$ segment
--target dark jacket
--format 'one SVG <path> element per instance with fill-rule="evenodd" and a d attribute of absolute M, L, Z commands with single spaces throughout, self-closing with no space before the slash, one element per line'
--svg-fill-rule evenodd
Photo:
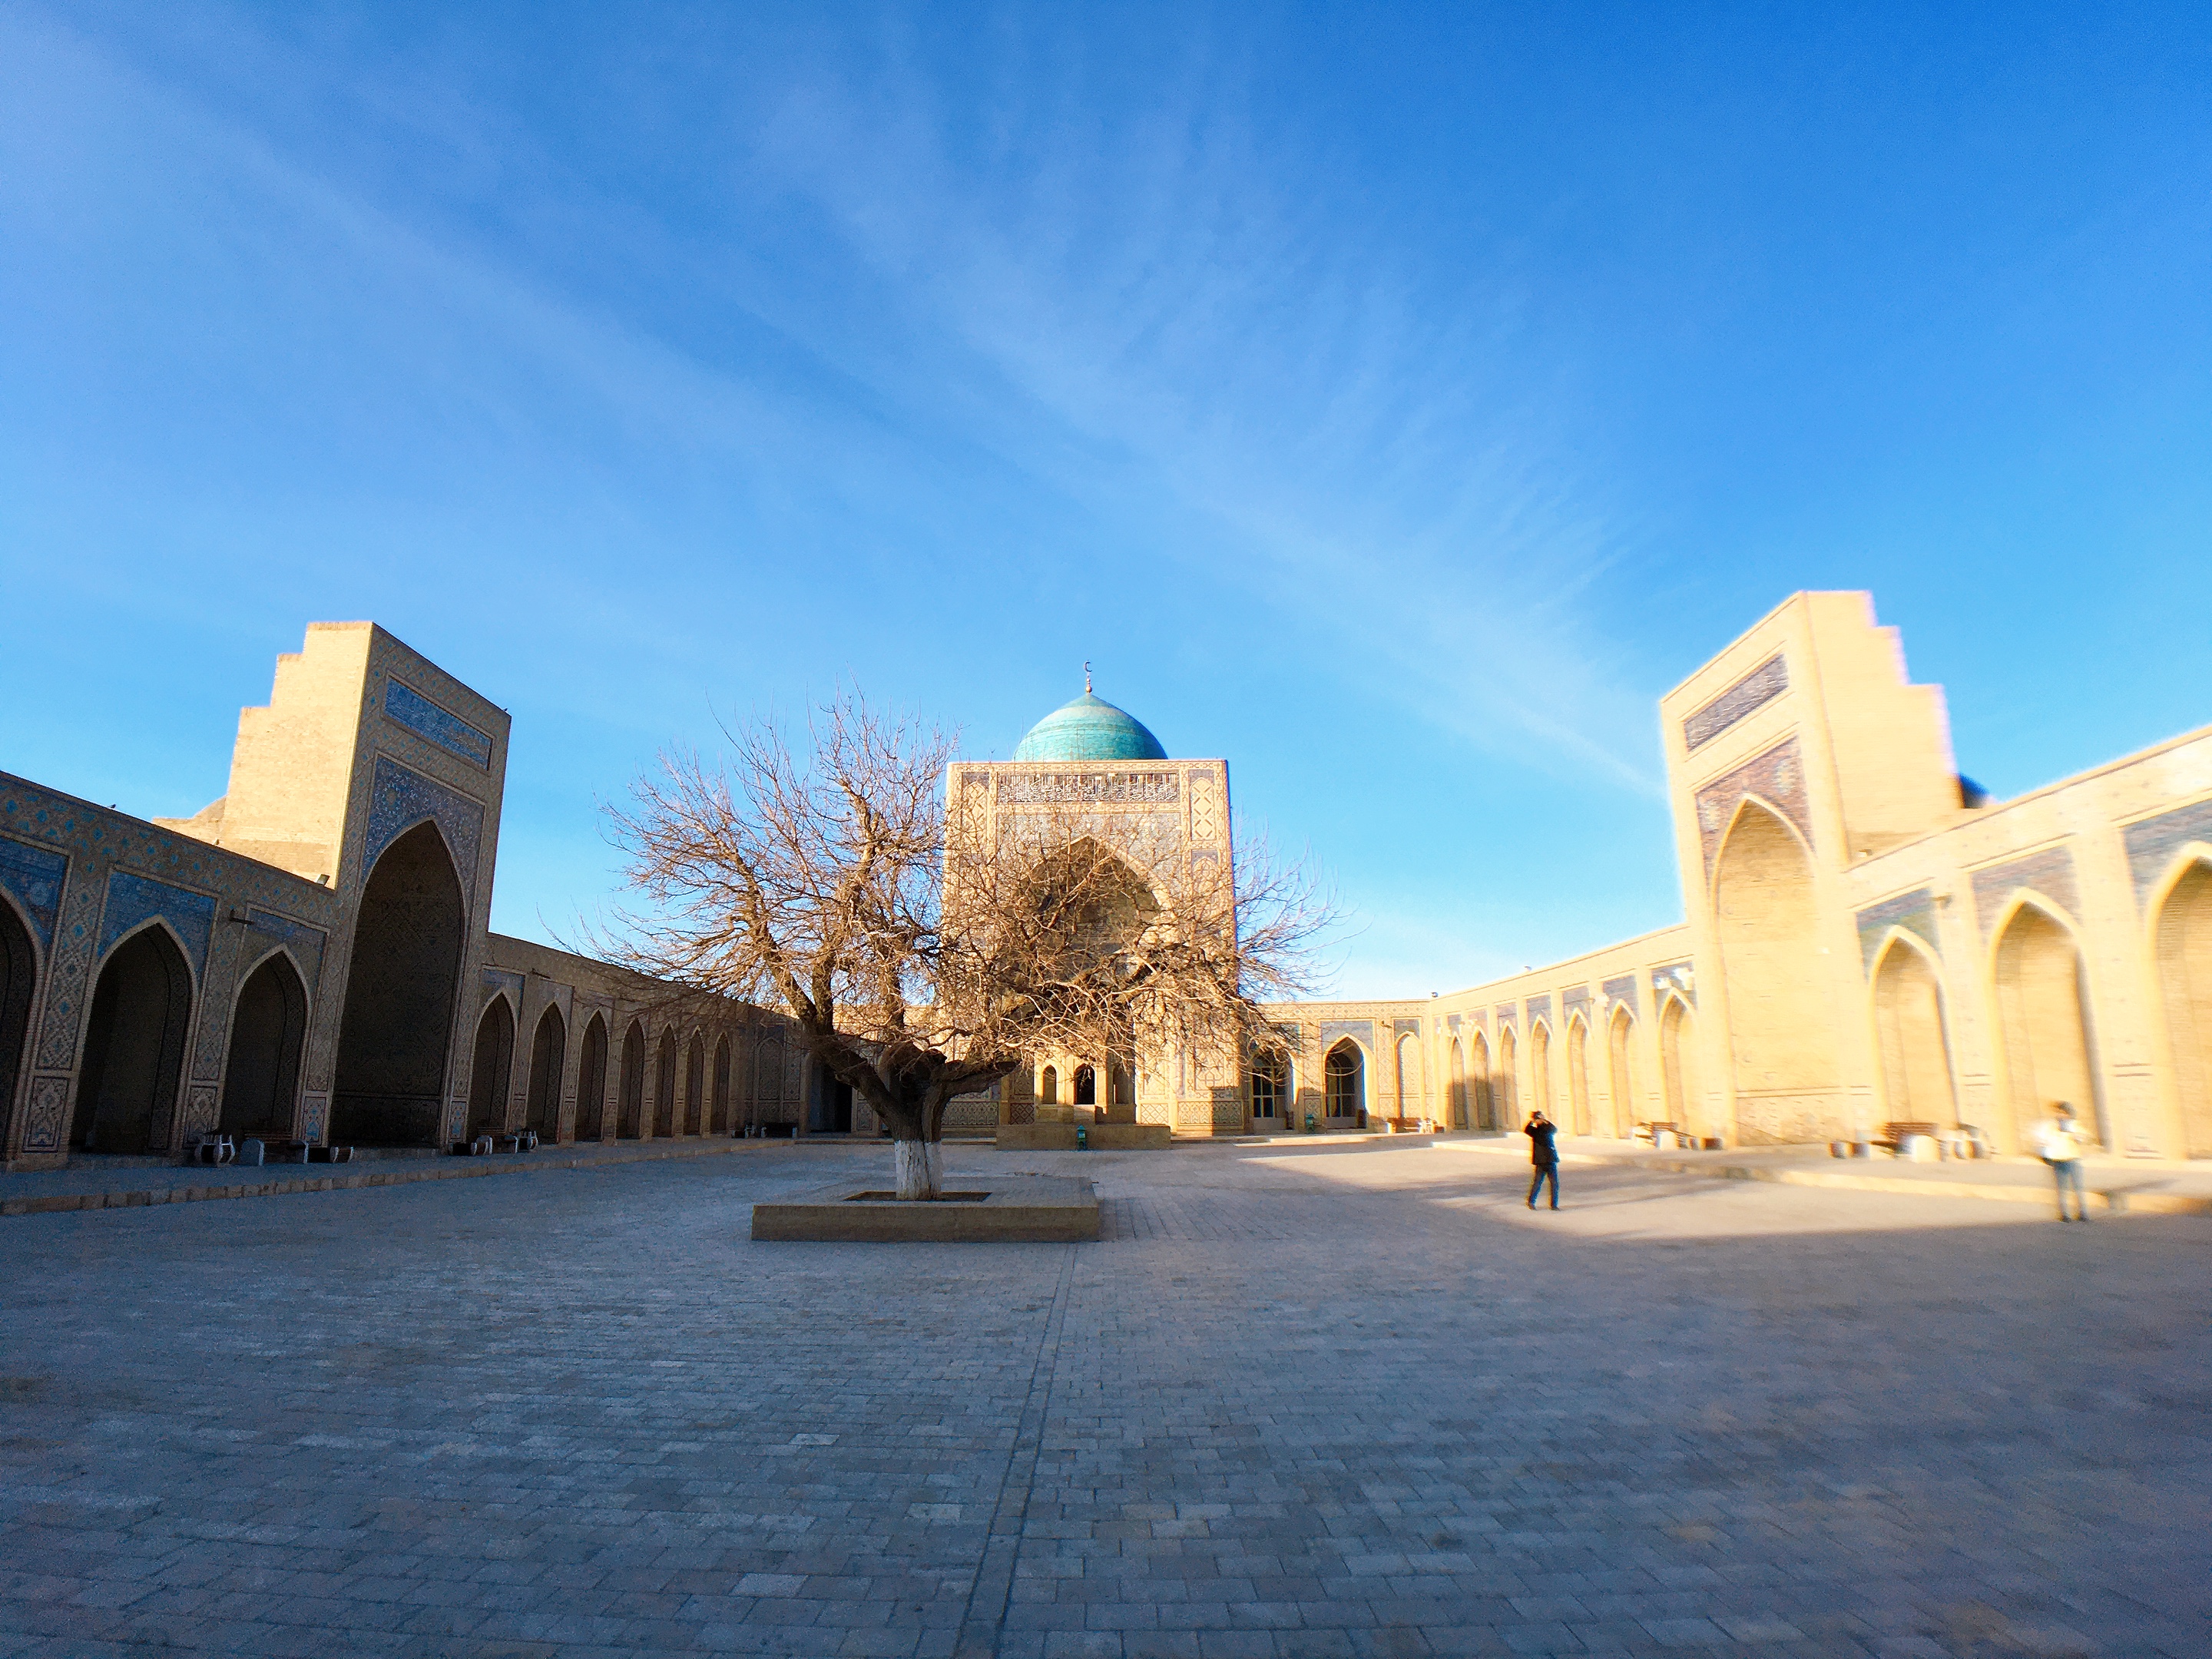
<path fill-rule="evenodd" d="M 1538 1166 L 1556 1166 L 1559 1161 L 1554 1142 L 1558 1127 L 1548 1121 L 1539 1122 L 1532 1120 L 1524 1130 L 1532 1142 L 1532 1164 Z"/>

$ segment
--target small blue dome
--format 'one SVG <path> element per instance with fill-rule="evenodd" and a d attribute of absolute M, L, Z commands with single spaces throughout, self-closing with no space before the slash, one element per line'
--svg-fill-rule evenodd
<path fill-rule="evenodd" d="M 1166 752 L 1153 734 L 1133 717 L 1087 691 L 1036 723 L 1013 752 L 1015 761 L 1142 761 L 1166 759 Z"/>

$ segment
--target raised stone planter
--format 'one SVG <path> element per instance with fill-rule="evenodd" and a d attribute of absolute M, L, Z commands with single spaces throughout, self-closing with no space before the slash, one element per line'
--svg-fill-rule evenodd
<path fill-rule="evenodd" d="M 1165 1149 L 1172 1144 L 1172 1132 L 1166 1124 L 1111 1122 L 1086 1124 L 1089 1150 L 1107 1151 Z M 1047 1122 L 1020 1125 L 1000 1125 L 994 1142 L 999 1150 L 1072 1152 L 1077 1149 L 1076 1124 Z"/>
<path fill-rule="evenodd" d="M 1099 1206 L 1091 1181 L 1048 1176 L 962 1177 L 950 1180 L 945 1191 L 958 1195 L 927 1202 L 902 1201 L 883 1195 L 887 1182 L 860 1177 L 775 1200 L 757 1203 L 753 1209 L 751 1236 L 755 1240 L 870 1242 L 1084 1242 L 1099 1237 Z"/>

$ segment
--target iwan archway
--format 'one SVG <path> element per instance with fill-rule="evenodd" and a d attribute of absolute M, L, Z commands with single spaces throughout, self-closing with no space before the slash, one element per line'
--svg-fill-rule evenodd
<path fill-rule="evenodd" d="M 466 931 L 465 904 L 454 863 L 435 824 L 426 821 L 395 840 L 378 858 L 362 893 L 343 1006 L 330 1133 L 335 1144 L 428 1145 L 441 1139 L 448 1054 Z"/>

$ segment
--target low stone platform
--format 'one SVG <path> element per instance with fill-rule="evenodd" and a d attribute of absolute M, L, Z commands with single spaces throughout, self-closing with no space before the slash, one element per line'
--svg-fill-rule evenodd
<path fill-rule="evenodd" d="M 750 1236 L 754 1240 L 862 1242 L 1086 1242 L 1100 1237 L 1100 1209 L 1092 1182 L 1087 1179 L 1030 1176 L 947 1177 L 946 1197 L 933 1201 L 902 1201 L 884 1195 L 883 1171 L 754 1205 Z"/>
<path fill-rule="evenodd" d="M 1089 1150 L 1114 1151 L 1165 1149 L 1172 1144 L 1172 1132 L 1167 1124 L 1111 1122 L 1087 1124 Z M 1030 1152 L 1072 1152 L 1077 1150 L 1077 1124 L 1048 1122 L 999 1126 L 994 1144 L 1000 1150 Z"/>

